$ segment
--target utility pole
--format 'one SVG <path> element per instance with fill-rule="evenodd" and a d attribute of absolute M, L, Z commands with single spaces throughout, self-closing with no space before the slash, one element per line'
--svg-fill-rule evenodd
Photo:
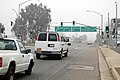
<path fill-rule="evenodd" d="M 109 29 L 109 32 L 107 34 L 107 48 L 109 44 L 109 43 L 110 31 Z M 108 14 L 108 27 L 110 30 L 109 21 L 109 11 Z"/>
<path fill-rule="evenodd" d="M 116 35 L 116 48 L 117 46 L 117 2 L 115 2 L 116 6 L 116 16 L 115 23 Z"/>

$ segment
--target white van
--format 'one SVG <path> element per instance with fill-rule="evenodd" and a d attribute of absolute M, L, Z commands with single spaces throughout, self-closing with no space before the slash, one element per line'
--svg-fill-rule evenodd
<path fill-rule="evenodd" d="M 38 60 L 41 56 L 42 55 L 52 56 L 56 56 L 59 58 L 57 59 L 62 59 L 63 55 L 66 57 L 68 56 L 68 49 L 67 42 L 64 36 L 59 36 L 61 35 L 56 32 L 40 32 L 38 35 L 37 40 L 35 42 L 35 49 L 36 57 Z"/>

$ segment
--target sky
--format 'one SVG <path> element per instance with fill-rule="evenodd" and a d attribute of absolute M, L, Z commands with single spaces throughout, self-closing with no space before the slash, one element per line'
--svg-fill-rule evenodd
<path fill-rule="evenodd" d="M 56 25 L 60 25 L 60 22 L 70 22 L 74 21 L 80 23 L 81 23 L 92 26 L 100 26 L 101 24 L 101 16 L 93 12 L 87 12 L 87 10 L 94 11 L 100 13 L 102 16 L 103 14 L 103 25 L 105 26 L 107 24 L 108 16 L 108 11 L 110 15 L 110 19 L 115 17 L 116 15 L 115 10 L 116 12 L 116 6 L 115 2 L 117 2 L 118 6 L 118 16 L 120 19 L 120 0 L 30 0 L 30 1 L 22 5 L 21 4 L 21 8 L 25 8 L 25 6 L 30 5 L 28 4 L 35 3 L 39 4 L 41 3 L 51 9 L 51 16 L 52 20 L 51 25 L 55 26 Z M 18 15 L 18 8 L 19 4 L 23 3 L 24 2 L 28 0 L 0 0 L 0 22 L 5 25 L 6 31 L 5 31 L 8 35 L 10 32 L 10 28 L 11 30 L 12 26 L 10 26 L 10 21 L 12 21 L 14 22 L 16 17 L 17 17 L 16 13 L 12 9 L 16 10 L 16 11 Z M 78 33 L 77 35 L 79 36 L 81 34 L 86 34 L 90 40 L 95 40 L 96 36 L 96 33 Z M 70 34 L 71 36 L 71 33 L 67 33 L 68 35 Z M 73 25 L 71 24 L 66 24 L 69 25 Z M 74 34 L 73 32 L 72 34 Z"/>

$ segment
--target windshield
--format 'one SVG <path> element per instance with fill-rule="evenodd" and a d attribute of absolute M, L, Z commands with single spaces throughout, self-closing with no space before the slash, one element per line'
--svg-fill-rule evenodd
<path fill-rule="evenodd" d="M 0 50 L 17 50 L 15 43 L 13 40 L 0 40 Z"/>

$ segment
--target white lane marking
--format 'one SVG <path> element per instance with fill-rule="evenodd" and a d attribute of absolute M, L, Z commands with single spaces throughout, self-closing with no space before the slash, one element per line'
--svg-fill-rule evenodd
<path fill-rule="evenodd" d="M 84 48 L 80 48 L 76 47 L 75 49 L 82 49 Z"/>
<path fill-rule="evenodd" d="M 82 65 L 70 65 L 66 68 L 69 69 L 76 69 L 87 70 L 91 70 L 89 71 L 94 70 L 94 66 L 90 66 Z"/>

